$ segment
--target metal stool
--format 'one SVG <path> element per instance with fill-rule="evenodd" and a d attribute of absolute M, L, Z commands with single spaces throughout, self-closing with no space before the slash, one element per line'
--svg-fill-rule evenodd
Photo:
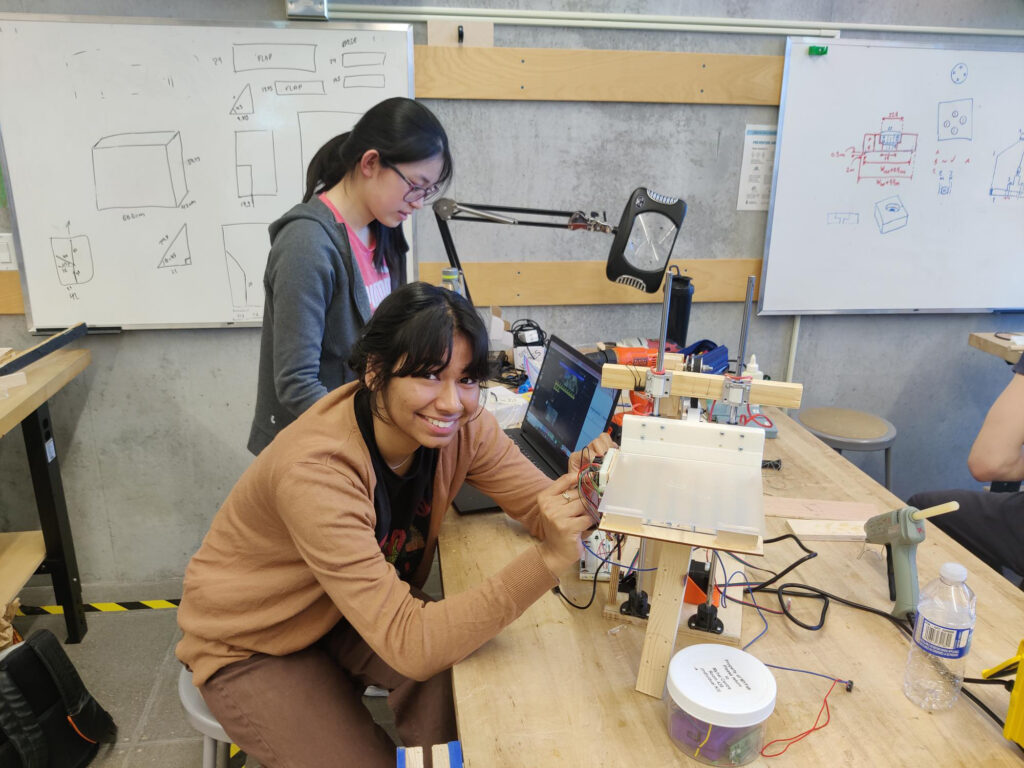
<path fill-rule="evenodd" d="M 843 450 L 860 451 L 884 450 L 885 484 L 887 489 L 892 490 L 891 448 L 897 436 L 896 427 L 886 419 L 865 412 L 842 408 L 821 407 L 805 409 L 796 414 L 796 419 L 810 432 L 829 446 L 841 453 Z"/>
<path fill-rule="evenodd" d="M 190 725 L 203 734 L 203 768 L 227 768 L 231 740 L 209 710 L 197 688 L 193 685 L 191 672 L 183 666 L 179 675 L 178 685 L 179 697 Z"/>

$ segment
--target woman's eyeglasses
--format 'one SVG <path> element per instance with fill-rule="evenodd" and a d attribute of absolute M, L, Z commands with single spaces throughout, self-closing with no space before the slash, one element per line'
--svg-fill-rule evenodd
<path fill-rule="evenodd" d="M 440 184 L 434 184 L 428 187 L 424 187 L 413 183 L 393 164 L 381 158 L 380 162 L 384 166 L 394 171 L 410 188 L 403 198 L 405 202 L 411 203 L 428 200 L 436 195 L 440 189 Z"/>

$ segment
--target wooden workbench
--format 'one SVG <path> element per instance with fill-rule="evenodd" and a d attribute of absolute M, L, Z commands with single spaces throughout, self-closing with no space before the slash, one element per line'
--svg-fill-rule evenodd
<path fill-rule="evenodd" d="M 1011 364 L 1015 364 L 1019 361 L 1024 350 L 1024 346 L 1012 342 L 1008 339 L 1000 338 L 994 333 L 978 333 L 969 334 L 969 345 L 1000 358 Z"/>
<path fill-rule="evenodd" d="M 80 642 L 87 630 L 81 595 L 81 586 L 61 478 L 48 400 L 89 365 L 91 354 L 88 349 L 61 349 L 45 356 L 22 369 L 26 377 L 26 384 L 10 389 L 6 398 L 0 399 L 0 438 L 21 424 L 41 529 L 0 533 L 0 610 L 10 602 L 32 575 L 40 572 L 50 576 L 57 600 L 62 607 L 70 644 Z"/>
<path fill-rule="evenodd" d="M 643 639 L 643 628 L 601 617 L 603 583 L 593 606 L 585 611 L 574 610 L 553 593 L 543 597 L 500 635 L 453 669 L 459 733 L 467 766 L 473 768 L 637 765 L 647 768 L 692 764 L 668 740 L 663 702 L 634 691 Z M 838 685 L 829 698 L 831 724 L 794 745 L 775 764 L 807 765 L 904 766 L 1020 765 L 1020 752 L 978 707 L 962 696 L 950 712 L 929 714 L 910 703 L 901 692 L 908 640 L 885 619 L 833 603 L 822 631 L 809 633 L 780 616 L 768 615 L 769 630 L 749 651 L 765 662 L 808 669 L 855 681 L 851 694 Z M 872 502 L 882 511 L 903 505 L 900 500 L 776 409 L 765 409 L 778 426 L 780 439 L 767 441 L 764 458 L 782 458 L 782 471 L 764 470 L 766 495 Z M 930 581 L 944 561 L 957 560 L 970 569 L 969 583 L 978 594 L 978 623 L 968 666 L 969 677 L 1013 655 L 1024 631 L 1024 601 L 1020 591 L 929 524 L 926 541 L 917 550 L 920 582 Z M 531 541 L 519 525 L 496 513 L 465 517 L 450 513 L 441 534 L 441 571 L 446 594 L 458 593 L 495 572 Z M 890 610 L 884 561 L 876 548 L 848 542 L 809 542 L 820 555 L 789 574 L 785 581 L 807 583 L 886 611 Z M 779 689 L 776 708 L 767 725 L 767 739 L 794 736 L 811 727 L 831 682 L 811 675 L 774 670 Z M 766 546 L 762 565 L 777 571 L 800 556 L 799 548 L 788 541 Z M 973 691 L 1003 718 L 1010 698 L 1002 688 L 973 686 Z M 591 589 L 571 574 L 563 578 L 563 588 L 577 603 L 586 603 Z M 763 625 L 753 608 L 745 608 L 744 644 L 760 633 Z M 814 624 L 819 603 L 794 600 L 794 613 Z M 767 519 L 768 536 L 784 533 L 782 520 Z M 775 595 L 760 595 L 760 604 L 777 608 Z M 739 564 L 725 557 L 730 573 Z M 770 764 L 762 757 L 754 765 Z"/>

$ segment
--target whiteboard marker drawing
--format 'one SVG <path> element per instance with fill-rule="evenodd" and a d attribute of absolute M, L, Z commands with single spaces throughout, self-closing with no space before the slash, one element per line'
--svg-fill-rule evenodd
<path fill-rule="evenodd" d="M 938 170 L 938 194 L 941 196 L 946 196 L 950 194 L 952 189 L 952 184 L 954 175 L 953 170 L 949 169 L 950 170 Z"/>
<path fill-rule="evenodd" d="M 881 234 L 886 234 L 905 227 L 908 221 L 908 214 L 899 196 L 897 195 L 875 202 L 874 213 L 875 220 Z"/>
<path fill-rule="evenodd" d="M 272 196 L 277 194 L 278 189 L 276 169 L 276 158 L 273 132 L 269 130 L 235 131 L 236 188 L 238 197 L 248 199 L 251 203 L 254 196 Z"/>
<path fill-rule="evenodd" d="M 233 314 L 235 320 L 261 320 L 264 305 L 263 274 L 270 245 L 267 223 L 239 223 L 222 225 L 222 236 Z"/>
<path fill-rule="evenodd" d="M 153 132 L 115 134 L 103 137 L 92 148 L 93 174 L 97 209 L 153 207 L 177 207 L 183 200 L 188 191 L 184 168 L 181 137 L 178 131 L 157 131 Z"/>
<path fill-rule="evenodd" d="M 230 110 L 229 114 L 234 115 L 250 115 L 254 114 L 254 102 L 252 94 L 251 85 L 247 84 L 243 90 L 235 100 Z"/>
<path fill-rule="evenodd" d="M 961 140 L 972 140 L 973 126 L 973 98 L 968 98 L 949 101 L 938 102 L 937 137 L 938 141 Z"/>
<path fill-rule="evenodd" d="M 1024 130 L 1022 130 L 1016 142 L 1000 152 L 996 154 L 992 179 L 989 193 L 993 198 L 1016 199 L 1024 199 Z"/>
<path fill-rule="evenodd" d="M 304 189 L 306 182 L 306 172 L 310 162 L 317 151 L 333 137 L 351 130 L 361 116 L 362 113 L 342 111 L 315 110 L 297 112 L 300 153 L 299 189 Z"/>
<path fill-rule="evenodd" d="M 94 274 L 94 269 L 89 238 L 85 235 L 65 237 L 50 237 L 50 244 L 59 281 L 62 286 L 80 284 L 89 282 Z"/>
<path fill-rule="evenodd" d="M 386 81 L 384 75 L 370 74 L 364 74 L 360 75 L 346 75 L 343 80 L 343 87 L 347 89 L 350 88 L 373 88 L 382 89 L 386 87 Z"/>
<path fill-rule="evenodd" d="M 379 51 L 368 51 L 366 52 L 347 52 L 342 55 L 342 66 L 345 68 L 351 68 L 373 66 L 383 66 L 386 60 L 386 53 Z"/>
<path fill-rule="evenodd" d="M 855 212 L 828 212 L 826 215 L 826 225 L 855 225 L 859 224 L 859 213 Z"/>
<path fill-rule="evenodd" d="M 959 85 L 964 83 L 968 76 L 968 68 L 967 64 L 961 62 L 954 65 L 950 72 L 951 81 L 955 84 Z"/>
<path fill-rule="evenodd" d="M 913 178 L 918 139 L 918 133 L 907 133 L 903 131 L 904 118 L 896 112 L 891 112 L 882 119 L 879 132 L 864 134 L 858 169 L 858 182 L 864 179 L 875 179 L 880 186 L 898 186 L 901 180 Z"/>
<path fill-rule="evenodd" d="M 313 72 L 317 71 L 315 59 L 316 44 L 242 43 L 232 45 L 232 58 L 235 72 L 258 70 L 293 70 Z"/>
<path fill-rule="evenodd" d="M 276 95 L 281 96 L 320 95 L 325 95 L 325 85 L 323 81 L 319 80 L 313 81 L 275 81 L 274 86 Z"/>
<path fill-rule="evenodd" d="M 158 269 L 184 267 L 192 264 L 192 260 L 188 238 L 187 224 L 183 224 L 165 251 L 157 266 Z"/>

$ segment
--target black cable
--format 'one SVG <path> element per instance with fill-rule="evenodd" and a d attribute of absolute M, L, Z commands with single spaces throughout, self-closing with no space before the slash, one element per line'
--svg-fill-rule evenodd
<path fill-rule="evenodd" d="M 786 583 L 773 590 L 767 587 L 802 563 L 818 555 L 806 547 L 795 534 L 786 534 L 781 536 L 764 540 L 765 544 L 774 543 L 787 538 L 792 538 L 802 550 L 808 554 L 793 563 L 771 579 L 759 585 L 745 588 L 746 592 L 762 591 L 776 594 L 782 611 L 786 618 L 801 627 L 813 631 L 820 630 L 823 626 L 830 599 L 850 607 L 880 616 L 891 623 L 912 641 L 914 633 L 912 625 L 884 611 L 843 598 L 813 586 L 796 583 Z M 808 625 L 792 616 L 782 597 L 791 594 L 795 597 L 819 597 L 823 602 L 818 625 Z M 1005 725 L 1003 720 L 962 684 L 961 691 L 989 716 L 1001 729 Z M 1012 691 L 1012 681 L 991 681 L 972 678 L 964 678 L 964 682 L 988 684 L 994 682 L 1009 684 L 1008 689 Z M 804 594 L 792 593 L 788 591 L 794 588 L 806 590 Z"/>
<path fill-rule="evenodd" d="M 546 340 L 547 335 L 536 321 L 528 318 L 523 318 L 513 322 L 510 328 L 513 340 L 513 346 L 543 346 Z M 532 332 L 534 337 L 531 341 L 526 334 Z"/>
<path fill-rule="evenodd" d="M 598 577 L 601 569 L 615 553 L 615 546 L 611 551 L 602 559 L 595 568 L 592 584 L 592 592 L 588 602 L 584 605 L 580 605 L 575 603 L 566 595 L 560 590 L 559 586 L 555 586 L 552 591 L 559 596 L 572 607 L 581 610 L 586 610 L 592 605 L 596 595 Z M 617 540 L 617 546 L 621 546 L 621 542 L 623 537 L 621 534 L 616 534 Z"/>

